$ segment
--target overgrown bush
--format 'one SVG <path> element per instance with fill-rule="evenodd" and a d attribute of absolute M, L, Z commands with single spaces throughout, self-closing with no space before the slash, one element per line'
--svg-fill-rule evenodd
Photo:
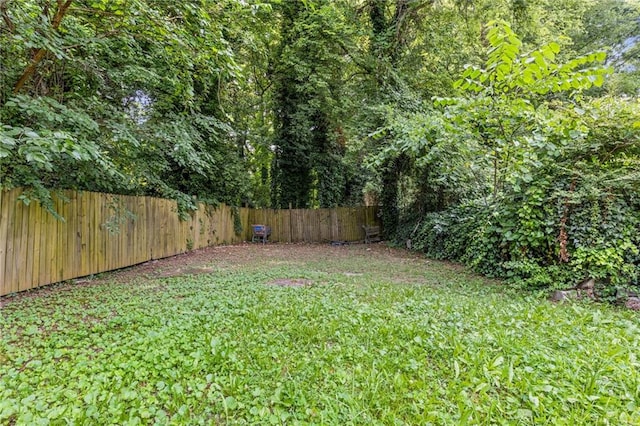
<path fill-rule="evenodd" d="M 377 162 L 402 155 L 411 157 L 413 167 L 405 174 L 414 179 L 419 190 L 410 195 L 398 240 L 411 239 L 413 247 L 434 258 L 460 261 L 487 275 L 507 278 L 533 288 L 571 286 L 591 277 L 599 284 L 600 296 L 610 296 L 620 286 L 637 285 L 640 261 L 640 104 L 635 99 L 585 98 L 579 91 L 600 85 L 608 71 L 599 65 L 605 57 L 598 52 L 560 64 L 556 60 L 560 47 L 552 43 L 532 52 L 521 53 L 522 43 L 505 23 L 494 23 L 488 35 L 491 48 L 484 68 L 469 66 L 456 85 L 467 95 L 452 99 L 438 99 L 425 113 L 397 118 L 388 133 L 396 136 L 395 142 L 378 156 Z M 433 202 L 435 192 L 445 194 L 446 205 Z"/>
<path fill-rule="evenodd" d="M 397 235 L 401 239 L 411 239 L 413 248 L 433 258 L 459 261 L 488 276 L 507 278 L 515 282 L 534 288 L 549 287 L 562 288 L 574 285 L 587 278 L 595 278 L 604 288 L 602 292 L 609 295 L 616 287 L 638 285 L 638 270 L 640 266 L 640 222 L 638 218 L 638 206 L 631 206 L 623 200 L 585 203 L 573 206 L 570 218 L 563 227 L 561 208 L 553 215 L 553 194 L 548 194 L 546 207 L 540 210 L 543 214 L 537 221 L 523 215 L 527 210 L 516 200 L 497 206 L 482 206 L 475 204 L 456 206 L 445 211 L 426 214 L 417 221 L 405 222 L 401 228 L 416 231 Z"/>
<path fill-rule="evenodd" d="M 546 185 L 546 179 L 539 178 L 526 190 L 517 195 L 512 191 L 494 204 L 486 205 L 476 202 L 451 207 L 445 211 L 429 213 L 419 217 L 407 217 L 401 227 L 406 232 L 397 234 L 399 240 L 412 239 L 412 247 L 434 258 L 461 261 L 477 271 L 490 276 L 507 278 L 533 288 L 548 287 L 562 288 L 574 285 L 587 278 L 594 278 L 600 284 L 602 295 L 612 294 L 617 287 L 638 286 L 640 263 L 640 205 L 637 197 L 618 192 L 601 192 L 599 196 L 593 196 L 599 191 L 587 177 L 579 183 L 569 182 Z"/>

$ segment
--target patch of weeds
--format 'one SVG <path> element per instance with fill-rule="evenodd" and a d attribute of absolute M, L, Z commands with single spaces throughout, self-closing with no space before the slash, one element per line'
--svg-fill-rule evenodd
<path fill-rule="evenodd" d="M 0 423 L 25 425 L 45 423 L 106 424 L 297 424 L 638 424 L 640 420 L 640 330 L 636 314 L 607 307 L 576 304 L 556 305 L 465 273 L 455 266 L 397 254 L 381 256 L 356 248 L 339 258 L 329 248 L 318 257 L 297 259 L 294 250 L 284 259 L 263 250 L 265 258 L 248 260 L 246 265 L 198 275 L 162 277 L 127 284 L 103 283 L 7 302 L 0 317 Z M 300 286 L 268 285 L 276 281 L 314 283 Z"/>

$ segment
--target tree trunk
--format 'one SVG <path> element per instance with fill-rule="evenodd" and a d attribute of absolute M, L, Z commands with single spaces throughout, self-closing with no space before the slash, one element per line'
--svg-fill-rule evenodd
<path fill-rule="evenodd" d="M 20 92 L 26 83 L 32 76 L 35 72 L 38 65 L 46 55 L 47 50 L 43 48 L 39 48 L 34 53 L 30 63 L 25 69 L 23 73 L 16 83 L 13 90 L 13 94 L 16 94 Z M 51 24 L 51 28 L 53 31 L 57 31 L 63 18 L 66 14 L 73 1 L 74 0 L 57 0 L 58 7 Z M 43 14 L 47 14 L 48 3 L 43 10 Z"/>

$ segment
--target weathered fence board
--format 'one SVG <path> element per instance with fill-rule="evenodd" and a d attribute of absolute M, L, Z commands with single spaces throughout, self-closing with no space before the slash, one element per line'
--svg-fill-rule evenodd
<path fill-rule="evenodd" d="M 116 269 L 213 245 L 228 244 L 251 240 L 251 224 L 268 224 L 272 231 L 269 241 L 286 243 L 305 242 L 354 241 L 363 240 L 362 224 L 378 224 L 377 207 L 363 207 L 304 210 L 300 209 L 280 210 L 239 208 L 238 215 L 243 228 L 239 236 L 235 234 L 233 208 L 222 204 L 216 208 L 202 204 L 187 220 L 179 221 L 176 202 L 170 200 L 138 196 L 124 196 L 89 192 L 63 191 L 60 197 L 53 197 L 56 211 L 66 220 L 59 221 L 33 201 L 27 206 L 20 200 L 21 189 L 0 192 L 0 296 L 70 279 Z"/>

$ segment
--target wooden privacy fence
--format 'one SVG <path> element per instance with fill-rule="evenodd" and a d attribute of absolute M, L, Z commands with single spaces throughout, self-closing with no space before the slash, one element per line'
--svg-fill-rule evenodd
<path fill-rule="evenodd" d="M 251 240 L 251 224 L 268 224 L 272 230 L 270 241 L 283 242 L 362 241 L 364 235 L 361 225 L 378 223 L 377 207 L 364 207 L 304 210 L 300 209 L 280 210 L 239 208 L 235 211 L 243 230 L 236 235 L 234 223 L 234 209 L 223 204 L 215 208 L 203 204 L 184 221 L 179 220 L 175 201 L 150 197 L 116 195 L 88 192 L 62 191 L 62 197 L 53 197 L 56 210 L 65 220 L 59 221 L 36 203 L 25 204 L 20 201 L 21 190 L 0 191 L 0 296 L 70 279 L 112 270 L 209 246 L 234 243 Z"/>
<path fill-rule="evenodd" d="M 364 240 L 364 232 L 361 225 L 376 223 L 379 221 L 377 215 L 377 207 L 340 207 L 329 209 L 295 209 L 285 210 L 263 209 L 252 209 L 248 211 L 248 228 L 253 224 L 262 224 L 270 226 L 272 233 L 269 240 L 277 242 L 310 242 L 351 241 Z M 248 229 L 247 237 L 250 239 L 252 229 Z"/>

